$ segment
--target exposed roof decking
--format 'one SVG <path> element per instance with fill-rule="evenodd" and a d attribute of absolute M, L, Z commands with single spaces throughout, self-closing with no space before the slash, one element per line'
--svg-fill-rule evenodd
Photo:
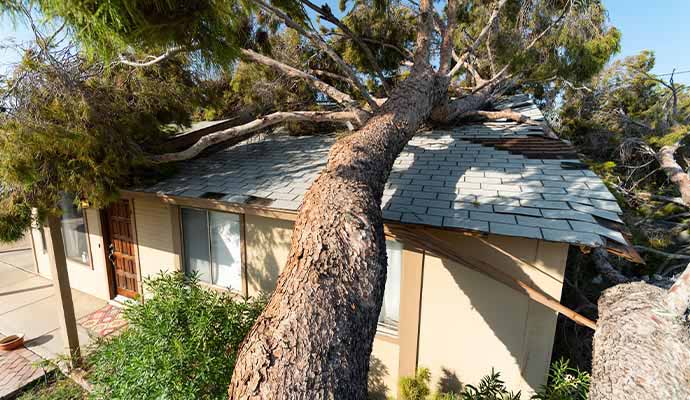
<path fill-rule="evenodd" d="M 522 155 L 518 146 L 516 151 L 501 150 L 481 141 L 500 138 L 522 139 L 543 136 L 539 128 L 508 122 L 467 124 L 450 130 L 436 130 L 417 134 L 408 144 L 395 162 L 383 196 L 382 207 L 385 220 L 539 239 L 593 247 L 615 242 L 622 246 L 629 245 L 622 233 L 621 209 L 598 175 L 581 167 L 578 159 L 543 159 Z M 294 211 L 298 210 L 304 194 L 325 164 L 329 149 L 336 139 L 332 136 L 314 136 L 308 137 L 270 136 L 260 141 L 247 141 L 210 156 L 186 162 L 180 173 L 143 191 L 183 197 L 200 198 L 215 194 L 220 201 L 244 204 L 260 200 L 266 207 Z M 522 112 L 542 116 L 532 103 L 517 107 Z"/>

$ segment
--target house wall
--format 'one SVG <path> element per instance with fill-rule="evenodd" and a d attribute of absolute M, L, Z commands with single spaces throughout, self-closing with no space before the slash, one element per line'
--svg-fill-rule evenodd
<path fill-rule="evenodd" d="M 148 197 L 136 197 L 131 200 L 134 212 L 134 223 L 136 227 L 138 262 L 142 284 L 144 278 L 164 272 L 178 271 L 180 264 L 179 252 L 176 248 L 173 224 L 176 220 L 177 207 L 169 205 L 156 198 Z M 146 298 L 148 294 L 144 287 L 139 290 Z"/>
<path fill-rule="evenodd" d="M 110 290 L 107 276 L 106 263 L 104 251 L 104 242 L 101 229 L 101 224 L 99 211 L 95 209 L 84 209 L 85 214 L 88 234 L 89 254 L 91 266 L 67 258 L 67 265 L 70 282 L 71 287 L 78 290 L 102 299 L 106 300 L 110 299 Z M 42 239 L 40 229 L 48 229 L 41 226 L 41 228 L 32 228 L 31 233 L 34 245 L 34 253 L 36 258 L 37 272 L 41 275 L 48 278 L 51 277 L 49 257 L 47 253 L 42 250 Z"/>
<path fill-rule="evenodd" d="M 395 397 L 399 377 L 412 375 L 417 367 L 430 367 L 434 388 L 440 383 L 452 388 L 459 383 L 475 384 L 493 368 L 499 372 L 510 389 L 529 393 L 545 381 L 551 355 L 556 322 L 556 314 L 503 284 L 456 263 L 407 248 L 403 251 L 401 289 L 401 318 L 397 336 L 378 334 L 374 340 L 369 387 L 384 396 Z M 481 260 L 530 284 L 555 298 L 560 299 L 568 245 L 511 237 L 489 236 L 487 240 L 510 254 L 527 262 L 534 267 L 522 265 L 476 238 L 449 232 L 441 236 L 464 254 Z M 132 200 L 138 245 L 138 261 L 142 277 L 181 269 L 179 207 L 150 196 L 133 196 Z M 288 256 L 294 222 L 245 214 L 244 234 L 247 293 L 251 296 L 272 290 Z M 97 210 L 86 210 L 93 269 L 70 261 L 68 265 L 72 287 L 103 298 L 109 298 L 99 217 Z M 32 231 L 40 273 L 49 275 L 48 258 L 40 250 L 38 230 Z"/>
<path fill-rule="evenodd" d="M 427 255 L 424 264 L 422 299 L 421 303 L 418 365 L 430 367 L 434 384 L 449 382 L 475 384 L 493 368 L 501 373 L 502 378 L 510 389 L 528 394 L 545 382 L 550 360 L 557 317 L 555 313 L 514 290 L 484 275 L 447 260 Z M 513 255 L 539 268 L 535 269 L 518 266 L 514 260 L 474 238 L 448 234 L 445 239 L 453 242 L 467 256 L 478 258 L 542 290 L 555 298 L 560 298 L 568 246 L 527 239 L 493 236 L 487 239 Z"/>

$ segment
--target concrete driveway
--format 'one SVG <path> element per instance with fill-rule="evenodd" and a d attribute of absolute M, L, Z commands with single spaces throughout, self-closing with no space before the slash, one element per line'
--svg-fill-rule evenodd
<path fill-rule="evenodd" d="M 31 250 L 17 250 L 0 253 L 0 334 L 6 335 L 25 333 L 26 347 L 43 358 L 51 359 L 65 353 L 63 342 L 59 329 L 57 306 L 54 297 L 54 291 L 51 280 L 44 278 L 33 273 L 33 256 Z M 79 319 L 96 311 L 107 305 L 105 301 L 72 289 L 76 318 Z M 90 341 L 88 330 L 78 325 L 80 342 L 85 347 Z"/>

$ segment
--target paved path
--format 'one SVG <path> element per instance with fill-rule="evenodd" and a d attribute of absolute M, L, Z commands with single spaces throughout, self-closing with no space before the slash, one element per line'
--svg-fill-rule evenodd
<path fill-rule="evenodd" d="M 40 356 L 23 347 L 16 350 L 6 352 L 0 350 L 0 400 L 11 396 L 27 385 L 43 377 L 46 372 L 41 368 L 36 368 L 33 364 L 41 360 Z"/>
<path fill-rule="evenodd" d="M 30 250 L 19 250 L 0 253 L 0 335 L 25 334 L 25 348 L 10 352 L 0 352 L 0 400 L 9 393 L 24 385 L 37 377 L 29 366 L 39 358 L 54 359 L 65 352 L 60 331 L 52 281 L 27 271 L 33 271 L 33 256 Z M 72 290 L 76 316 L 78 320 L 89 320 L 89 316 L 102 309 L 108 304 L 104 301 L 78 291 Z M 80 344 L 84 347 L 91 342 L 90 335 L 86 328 L 78 325 Z M 42 370 L 38 376 L 42 375 Z"/>

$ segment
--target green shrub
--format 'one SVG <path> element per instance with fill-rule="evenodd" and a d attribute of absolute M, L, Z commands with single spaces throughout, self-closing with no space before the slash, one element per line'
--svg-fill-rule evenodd
<path fill-rule="evenodd" d="M 429 369 L 425 368 L 419 368 L 414 377 L 400 377 L 399 384 L 400 392 L 402 400 L 425 400 L 430 393 L 429 383 L 431 376 Z"/>
<path fill-rule="evenodd" d="M 520 400 L 521 394 L 520 392 L 516 393 L 511 392 L 505 387 L 505 382 L 500 379 L 500 373 L 492 370 L 490 374 L 482 378 L 478 386 L 466 385 L 458 399 L 467 400 Z"/>
<path fill-rule="evenodd" d="M 236 359 L 237 349 L 263 308 L 264 300 L 241 301 L 227 295 L 202 288 L 194 278 L 188 278 L 180 273 L 162 274 L 144 282 L 154 296 L 142 304 L 134 304 L 125 308 L 124 315 L 130 326 L 120 336 L 98 343 L 88 361 L 90 369 L 89 379 L 96 387 L 95 398 L 128 400 L 135 399 L 226 399 L 228 386 Z"/>
<path fill-rule="evenodd" d="M 542 387 L 532 398 L 534 400 L 587 400 L 590 383 L 590 375 L 575 368 L 570 367 L 568 360 L 561 359 L 551 365 L 548 380 L 548 384 Z"/>

